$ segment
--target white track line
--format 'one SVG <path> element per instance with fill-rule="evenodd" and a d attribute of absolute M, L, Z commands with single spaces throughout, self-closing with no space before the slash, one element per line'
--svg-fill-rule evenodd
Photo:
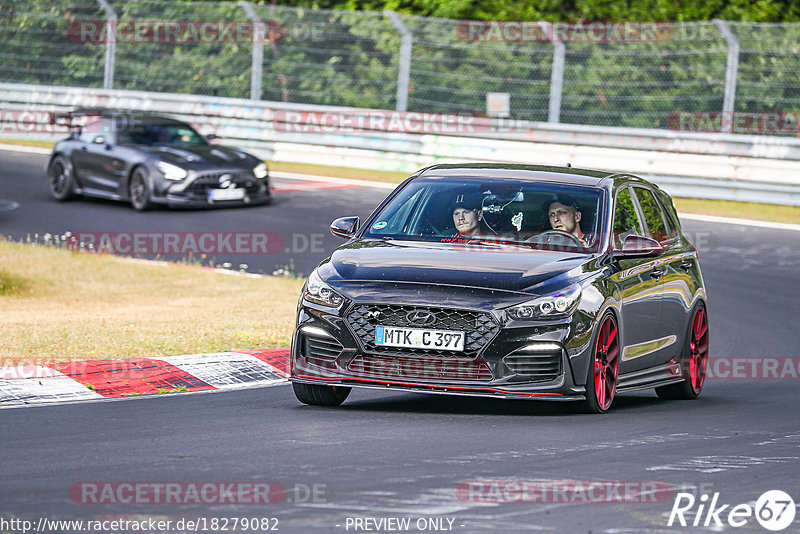
<path fill-rule="evenodd" d="M 313 175 L 279 171 L 270 171 L 270 176 L 272 177 L 303 181 L 323 181 L 333 183 L 353 185 L 380 189 L 393 190 L 400 184 L 379 182 L 367 180 L 353 179 L 349 179 L 318 175 Z"/>
<path fill-rule="evenodd" d="M 46 403 L 76 401 L 95 400 L 104 398 L 79 382 L 51 368 L 40 366 L 29 365 L 23 366 L 0 368 L 0 407 L 27 405 Z"/>

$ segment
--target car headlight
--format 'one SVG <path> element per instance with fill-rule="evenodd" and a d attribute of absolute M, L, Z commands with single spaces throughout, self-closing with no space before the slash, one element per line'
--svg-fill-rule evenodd
<path fill-rule="evenodd" d="M 159 162 L 157 166 L 166 179 L 175 181 L 184 179 L 188 175 L 188 171 L 182 168 L 172 164 L 165 162 Z"/>
<path fill-rule="evenodd" d="M 268 168 L 265 163 L 261 163 L 253 168 L 253 173 L 257 179 L 262 179 L 268 176 Z"/>
<path fill-rule="evenodd" d="M 525 303 L 508 308 L 507 312 L 510 317 L 517 320 L 533 320 L 554 318 L 554 319 L 567 317 L 574 311 L 579 302 L 581 294 L 581 288 L 579 284 L 575 284 L 563 290 L 544 296 L 535 299 Z"/>
<path fill-rule="evenodd" d="M 311 302 L 337 308 L 341 305 L 344 299 L 326 284 L 318 274 L 316 268 L 309 276 L 304 294 L 304 298 Z"/>

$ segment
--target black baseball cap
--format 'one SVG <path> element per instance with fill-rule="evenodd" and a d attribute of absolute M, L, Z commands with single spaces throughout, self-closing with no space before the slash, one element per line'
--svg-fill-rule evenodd
<path fill-rule="evenodd" d="M 462 208 L 472 210 L 477 210 L 481 208 L 483 199 L 481 195 L 477 193 L 462 193 L 455 196 L 451 205 L 451 210 L 454 210 L 458 208 Z"/>

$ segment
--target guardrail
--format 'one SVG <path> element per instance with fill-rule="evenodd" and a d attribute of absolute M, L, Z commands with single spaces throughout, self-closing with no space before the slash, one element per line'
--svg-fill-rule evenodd
<path fill-rule="evenodd" d="M 680 196 L 800 205 L 800 138 L 691 133 L 646 129 L 582 126 L 483 118 L 321 106 L 190 95 L 0 83 L 0 113 L 66 110 L 83 107 L 105 107 L 123 110 L 167 113 L 196 125 L 201 132 L 216 134 L 267 159 L 407 172 L 435 163 L 456 162 L 498 161 L 596 168 L 629 172 L 652 179 L 670 193 Z M 42 125 L 26 131 L 10 132 L 7 120 L 0 115 L 0 137 L 53 139 L 57 137 Z"/>

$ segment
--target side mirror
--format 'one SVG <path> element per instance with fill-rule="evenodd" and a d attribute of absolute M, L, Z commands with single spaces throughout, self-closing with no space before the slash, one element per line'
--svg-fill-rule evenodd
<path fill-rule="evenodd" d="M 213 133 L 210 133 L 204 136 L 207 141 L 212 141 L 220 138 L 219 136 Z"/>
<path fill-rule="evenodd" d="M 359 229 L 360 221 L 359 217 L 342 217 L 344 218 L 339 218 L 333 221 L 330 226 L 330 230 L 333 235 L 344 238 L 351 238 L 357 231 Z"/>
<path fill-rule="evenodd" d="M 630 235 L 624 238 L 622 249 L 613 251 L 616 258 L 641 258 L 658 256 L 664 251 L 659 242 L 650 238 L 638 235 Z"/>

